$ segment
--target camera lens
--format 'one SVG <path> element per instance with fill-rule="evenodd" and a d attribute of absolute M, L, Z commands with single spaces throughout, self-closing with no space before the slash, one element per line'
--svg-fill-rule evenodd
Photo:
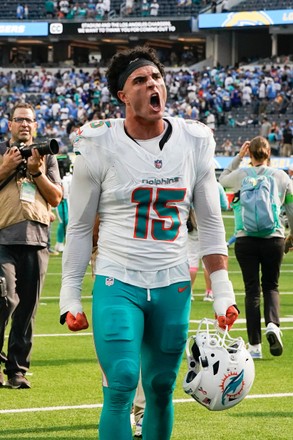
<path fill-rule="evenodd" d="M 56 139 L 52 139 L 47 142 L 36 144 L 31 145 L 31 146 L 20 149 L 23 158 L 27 158 L 31 156 L 32 154 L 32 148 L 36 149 L 39 153 L 39 154 L 43 156 L 48 154 L 52 154 L 53 155 L 58 153 L 59 151 L 59 145 L 57 140 Z"/>

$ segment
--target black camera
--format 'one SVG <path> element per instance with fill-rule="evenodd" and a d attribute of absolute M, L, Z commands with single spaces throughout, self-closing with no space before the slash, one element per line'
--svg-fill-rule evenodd
<path fill-rule="evenodd" d="M 70 172 L 71 165 L 72 163 L 68 154 L 66 153 L 64 154 L 59 154 L 57 158 L 59 171 L 61 179 L 68 173 Z"/>
<path fill-rule="evenodd" d="M 45 142 L 33 144 L 29 146 L 27 146 L 23 143 L 18 144 L 17 146 L 23 158 L 26 159 L 33 155 L 31 149 L 36 149 L 42 157 L 43 156 L 49 154 L 54 155 L 58 153 L 59 151 L 59 144 L 57 140 L 56 139 L 52 139 Z"/>

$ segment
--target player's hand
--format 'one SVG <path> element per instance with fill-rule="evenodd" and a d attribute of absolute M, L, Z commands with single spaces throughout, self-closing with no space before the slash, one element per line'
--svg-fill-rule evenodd
<path fill-rule="evenodd" d="M 60 323 L 63 324 L 66 322 L 67 325 L 70 331 L 78 331 L 83 330 L 88 328 L 89 326 L 86 315 L 83 311 L 82 306 L 80 301 L 76 301 L 74 304 L 73 302 L 69 308 L 68 306 L 68 311 L 63 314 L 60 319 Z"/>
<path fill-rule="evenodd" d="M 237 318 L 239 314 L 239 312 L 236 306 L 232 305 L 234 306 L 230 306 L 227 310 L 226 315 L 217 315 L 216 313 L 216 318 L 218 322 L 218 324 L 220 328 L 225 330 L 227 325 L 229 331 L 232 326 Z"/>
<path fill-rule="evenodd" d="M 289 251 L 293 250 L 293 237 L 292 235 L 288 235 L 285 240 L 285 245 L 284 252 L 286 255 Z"/>
<path fill-rule="evenodd" d="M 236 305 L 236 301 L 234 292 L 232 284 L 228 277 L 228 274 L 226 270 L 220 270 L 215 272 L 210 275 L 212 285 L 212 289 L 214 297 L 214 301 L 213 306 L 218 324 L 220 328 L 225 329 L 227 325 L 229 331 L 230 329 L 237 318 L 239 313 L 239 311 Z"/>
<path fill-rule="evenodd" d="M 89 326 L 87 319 L 87 318 L 84 312 L 79 312 L 75 315 L 73 314 L 69 311 L 66 316 L 65 320 L 69 330 L 74 331 L 78 331 L 83 330 L 88 328 Z"/>

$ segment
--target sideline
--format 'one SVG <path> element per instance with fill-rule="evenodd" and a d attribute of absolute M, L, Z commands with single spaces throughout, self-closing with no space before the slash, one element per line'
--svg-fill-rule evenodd
<path fill-rule="evenodd" d="M 43 337 L 74 337 L 89 336 L 93 336 L 93 332 L 84 332 L 84 331 L 79 333 L 75 332 L 65 333 L 41 334 L 34 334 L 33 336 L 34 338 Z M 286 316 L 288 317 L 284 317 L 280 318 L 280 322 L 283 323 L 293 323 L 293 316 Z M 235 326 L 229 331 L 243 331 L 247 330 L 245 325 L 245 327 L 244 328 L 240 328 Z M 246 322 L 245 318 L 238 318 L 236 323 L 234 324 L 246 324 Z M 189 324 L 199 324 L 201 320 L 195 319 L 197 320 L 189 320 Z M 293 330 L 293 326 L 289 326 L 287 327 L 283 326 L 281 327 L 282 331 L 287 330 Z M 189 332 L 193 332 L 196 330 L 189 329 Z M 261 322 L 264 323 L 264 318 L 261 318 Z M 265 327 L 261 328 L 264 332 L 265 328 Z M 5 336 L 5 338 L 7 337 L 9 336 Z"/>
<path fill-rule="evenodd" d="M 50 407 L 28 408 L 16 409 L 0 410 L 0 414 L 6 414 L 27 413 L 35 412 L 56 411 L 68 410 L 79 409 L 89 409 L 102 408 L 103 404 L 87 404 L 83 405 L 61 406 Z M 245 399 L 276 398 L 293 397 L 293 393 L 277 393 L 273 394 L 261 394 L 249 395 L 245 397 Z M 196 401 L 193 399 L 174 399 L 173 402 L 174 404 L 181 403 L 193 403 Z"/>
<path fill-rule="evenodd" d="M 68 337 L 76 337 L 93 336 L 93 332 L 87 332 L 83 331 L 81 332 L 77 332 L 55 333 L 47 333 L 33 334 L 33 338 Z M 281 323 L 293 323 L 293 316 L 289 316 L 280 318 Z M 247 331 L 246 327 L 239 327 L 235 326 L 229 331 Z M 238 318 L 236 324 L 246 324 L 245 318 Z M 289 330 L 293 330 L 293 326 L 281 326 L 282 331 Z M 193 320 L 189 320 L 189 324 L 199 324 L 201 320 Z M 194 329 L 189 329 L 188 333 L 197 331 Z M 264 318 L 262 318 L 260 322 L 264 323 Z M 265 331 L 265 327 L 262 327 L 262 331 Z M 9 335 L 5 335 L 5 339 L 7 339 Z"/>

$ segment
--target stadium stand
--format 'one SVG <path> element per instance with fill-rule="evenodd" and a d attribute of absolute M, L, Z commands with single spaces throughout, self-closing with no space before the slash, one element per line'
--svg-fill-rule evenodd
<path fill-rule="evenodd" d="M 25 3 L 28 7 L 29 13 L 28 19 L 31 20 L 42 18 L 45 18 L 46 14 L 45 13 L 45 4 L 44 0 L 29 0 L 25 2 L 15 1 L 17 0 L 13 0 L 5 1 L 5 0 L 1 2 L 0 20 L 4 20 L 2 19 L 16 20 L 17 16 L 16 11 L 17 7 L 20 3 L 24 5 Z"/>
<path fill-rule="evenodd" d="M 200 11 L 210 11 L 210 7 L 211 1 L 201 0 L 187 0 L 184 2 L 178 2 L 178 0 L 159 0 L 159 6 L 158 17 L 169 17 L 173 16 L 182 17 L 198 16 Z M 244 0 L 230 8 L 230 11 L 236 12 L 245 10 L 249 11 L 256 10 L 266 10 L 285 9 L 292 8 L 292 0 Z M 142 17 L 141 5 L 142 1 L 135 2 L 132 11 L 128 14 L 126 14 L 125 2 L 118 0 L 111 0 L 111 10 L 109 15 L 109 19 L 121 18 L 126 16 L 130 18 L 138 17 Z M 29 0 L 24 3 L 28 5 L 29 13 L 29 20 L 46 18 L 45 4 L 45 0 Z M 11 20 L 16 19 L 16 11 L 19 1 L 15 0 L 7 1 L 3 0 L 0 15 L 0 20 L 8 19 Z M 82 4 L 76 0 L 71 2 L 71 7 Z M 218 8 L 218 13 L 221 4 L 221 0 L 217 2 Z M 77 19 L 77 17 L 70 16 L 63 18 Z"/>
<path fill-rule="evenodd" d="M 293 121 L 292 89 L 293 83 L 293 66 L 278 65 L 279 60 L 271 59 L 259 61 L 259 67 L 250 66 L 242 67 L 223 67 L 211 68 L 198 67 L 184 71 L 185 67 L 169 70 L 168 94 L 169 98 L 166 114 L 195 119 L 206 122 L 209 112 L 215 115 L 215 137 L 217 144 L 217 154 L 224 155 L 235 154 L 245 139 L 251 138 L 259 134 L 263 117 L 267 116 L 271 124 L 275 123 L 282 129 L 285 120 Z M 35 68 L 29 65 L 25 65 L 0 72 L 0 139 L 6 139 L 7 120 L 11 107 L 15 101 L 25 99 L 34 103 L 38 114 L 39 128 L 38 137 L 59 136 L 63 146 L 68 145 L 68 126 L 94 118 L 119 117 L 123 112 L 117 101 L 109 99 L 104 102 L 102 97 L 104 92 L 107 99 L 107 90 L 102 68 L 87 69 L 70 67 L 50 70 L 46 64 Z M 160 0 L 159 17 L 197 15 L 201 8 L 208 7 L 210 3 L 204 0 L 188 1 L 184 6 L 178 6 L 178 0 Z M 255 0 L 246 0 L 233 7 L 233 11 L 287 8 L 289 2 L 285 0 L 273 1 Z M 44 0 L 28 0 L 29 19 L 46 19 Z M 16 20 L 16 9 L 19 1 L 4 1 L 0 14 L 0 19 Z M 259 98 L 259 88 L 262 81 L 268 86 L 269 79 L 273 79 L 278 88 L 275 98 Z M 117 0 L 111 0 L 111 18 L 124 19 L 124 12 L 125 3 Z M 250 84 L 259 108 L 255 111 L 255 102 L 243 103 L 243 89 L 246 84 Z M 128 17 L 137 17 L 141 15 L 140 2 L 135 2 L 136 6 Z M 225 80 L 230 74 L 234 79 L 230 86 L 225 86 Z M 229 152 L 224 146 L 226 140 L 231 141 L 232 147 Z M 233 102 L 235 94 L 239 93 L 239 103 Z M 54 117 L 53 111 L 57 104 L 61 105 Z M 291 58 L 285 56 L 285 63 Z"/>
<path fill-rule="evenodd" d="M 240 3 L 234 6 L 230 9 L 234 12 L 246 10 L 247 11 L 271 10 L 285 9 L 289 8 L 290 10 L 292 7 L 292 0 L 245 0 Z"/>
<path fill-rule="evenodd" d="M 188 1 L 179 5 L 177 0 L 160 0 L 159 3 L 160 6 L 158 15 L 159 17 L 174 16 L 178 16 L 182 17 L 189 16 L 197 16 L 202 7 L 206 6 L 206 1 L 202 0 Z M 29 20 L 46 18 L 45 1 L 43 0 L 28 0 L 22 4 L 27 4 L 29 11 Z M 17 7 L 21 2 L 14 0 L 3 1 L 0 13 L 0 20 L 8 19 L 12 20 L 16 19 L 16 11 Z M 126 16 L 125 2 L 121 2 L 120 0 L 111 0 L 111 10 L 109 15 L 109 19 L 121 18 Z M 141 2 L 138 2 L 134 2 L 134 6 L 131 13 L 128 14 L 127 17 L 142 17 Z M 87 4 L 87 2 L 82 2 L 72 1 L 70 8 L 83 4 Z M 76 16 L 68 15 L 70 16 L 63 18 L 77 19 Z M 57 13 L 58 6 L 56 10 Z"/>
<path fill-rule="evenodd" d="M 260 134 L 262 119 L 266 116 L 271 124 L 275 123 L 281 131 L 286 119 L 293 121 L 292 89 L 293 81 L 293 68 L 270 65 L 270 68 L 242 69 L 218 68 L 195 71 L 181 69 L 176 71 L 172 70 L 167 71 L 166 80 L 168 87 L 168 99 L 166 115 L 196 119 L 206 123 L 209 112 L 214 114 L 216 120 L 214 133 L 217 145 L 217 155 L 234 155 L 245 140 Z M 10 109 L 15 101 L 26 99 L 35 105 L 39 124 L 38 137 L 60 137 L 61 144 L 65 146 L 69 144 L 68 134 L 71 126 L 95 118 L 119 117 L 124 114 L 117 101 L 110 99 L 102 69 L 57 69 L 53 70 L 41 68 L 9 71 L 4 74 L 0 72 L 0 118 L 1 138 L 5 139 L 7 132 L 7 120 Z M 270 84 L 273 78 L 279 89 L 275 96 L 260 98 L 260 84 L 264 83 L 267 96 Z M 243 89 L 247 83 L 253 85 L 253 97 L 251 103 L 243 101 Z M 228 139 L 232 143 L 231 150 L 226 150 L 222 144 Z M 233 84 L 227 85 L 227 78 L 232 78 Z M 235 99 L 235 89 L 238 93 L 238 100 Z"/>
<path fill-rule="evenodd" d="M 169 16 L 181 16 L 179 17 L 188 16 L 197 16 L 202 7 L 205 6 L 205 2 L 201 0 L 195 1 L 191 1 L 179 4 L 177 0 L 159 0 L 159 9 L 158 16 L 164 17 Z M 111 8 L 116 11 L 117 16 L 122 15 L 124 10 L 125 3 L 122 3 L 118 0 L 111 0 Z M 129 14 L 129 17 L 137 17 L 141 16 L 141 2 L 135 2 L 135 5 L 131 14 Z"/>

